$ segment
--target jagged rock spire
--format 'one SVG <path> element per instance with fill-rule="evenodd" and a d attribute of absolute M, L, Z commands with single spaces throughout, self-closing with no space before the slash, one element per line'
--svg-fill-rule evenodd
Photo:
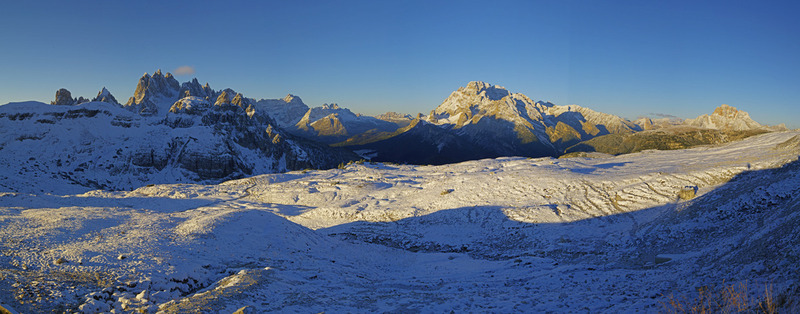
<path fill-rule="evenodd" d="M 117 105 L 121 105 L 119 103 L 111 93 L 105 88 L 107 87 L 103 87 L 102 89 L 92 101 L 97 101 L 109 103 Z"/>
<path fill-rule="evenodd" d="M 125 106 L 144 115 L 152 115 L 159 112 L 158 104 L 167 103 L 172 104 L 178 96 L 180 85 L 170 72 L 165 77 L 159 68 L 151 77 L 147 72 L 140 78 L 135 91 L 134 96 L 129 99 Z"/>
<path fill-rule="evenodd" d="M 58 90 L 57 91 L 55 95 L 55 100 L 50 103 L 53 105 L 75 105 L 76 101 L 76 100 L 72 98 L 71 94 L 67 89 L 63 88 L 62 88 Z"/>

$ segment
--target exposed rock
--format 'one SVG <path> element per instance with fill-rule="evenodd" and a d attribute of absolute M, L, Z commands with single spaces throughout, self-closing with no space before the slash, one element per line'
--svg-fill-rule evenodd
<path fill-rule="evenodd" d="M 696 197 L 696 193 L 698 188 L 697 186 L 685 186 L 679 191 L 678 196 L 681 200 L 690 200 Z"/>
<path fill-rule="evenodd" d="M 111 93 L 104 87 L 103 87 L 101 91 L 97 93 L 99 94 L 91 101 L 97 101 L 109 103 L 117 105 L 121 105 L 119 103 Z"/>
<path fill-rule="evenodd" d="M 293 128 L 306 113 L 309 109 L 298 96 L 289 94 L 282 99 L 263 99 L 259 100 L 253 104 L 256 110 L 264 113 L 275 119 L 279 127 L 288 128 Z"/>
<path fill-rule="evenodd" d="M 401 128 L 406 126 L 410 124 L 415 118 L 414 116 L 407 114 L 403 114 L 395 112 L 386 112 L 386 113 L 375 116 L 378 119 L 389 122 L 397 124 Z M 423 118 L 421 113 L 416 116 L 417 119 Z"/>
<path fill-rule="evenodd" d="M 68 89 L 62 88 L 56 92 L 55 96 L 55 100 L 50 103 L 53 105 L 75 105 L 77 102 L 77 100 L 72 98 L 71 93 L 67 90 Z"/>
<path fill-rule="evenodd" d="M 224 89 L 219 95 L 216 99 L 215 103 L 213 104 L 216 106 L 220 106 L 228 104 L 232 103 L 231 102 L 231 95 L 229 95 L 233 92 L 229 89 Z"/>
<path fill-rule="evenodd" d="M 195 96 L 188 96 L 179 100 L 173 104 L 170 108 L 169 112 L 174 113 L 183 113 L 197 115 L 201 114 L 208 110 L 212 105 L 204 98 L 199 97 Z"/>

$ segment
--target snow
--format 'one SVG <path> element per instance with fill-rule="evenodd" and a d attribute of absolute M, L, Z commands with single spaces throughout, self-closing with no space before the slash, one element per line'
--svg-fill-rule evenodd
<path fill-rule="evenodd" d="M 605 158 L 531 159 L 514 157 L 481 160 L 438 166 L 355 163 L 341 169 L 263 175 L 215 184 L 169 184 L 144 186 L 131 191 L 87 191 L 73 187 L 69 181 L 37 179 L 35 187 L 15 179 L 16 169 L 2 168 L 0 179 L 0 301 L 19 312 L 84 311 L 233 312 L 247 306 L 259 312 L 654 312 L 660 310 L 665 294 L 691 294 L 697 287 L 747 281 L 751 295 L 759 296 L 766 282 L 773 284 L 775 293 L 796 297 L 800 230 L 800 148 L 781 144 L 792 140 L 799 132 L 775 132 L 720 146 L 673 151 L 650 151 Z M 684 186 L 698 186 L 697 198 L 685 201 L 677 198 Z"/>

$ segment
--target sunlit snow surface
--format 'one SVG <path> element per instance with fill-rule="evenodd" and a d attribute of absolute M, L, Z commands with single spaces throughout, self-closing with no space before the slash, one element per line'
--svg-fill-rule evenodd
<path fill-rule="evenodd" d="M 174 184 L 150 186 L 123 192 L 94 191 L 68 195 L 36 193 L 47 180 L 14 187 L 20 192 L 0 192 L 0 301 L 22 313 L 79 310 L 86 312 L 145 310 L 171 312 L 232 312 L 246 306 L 257 312 L 275 311 L 290 312 L 530 312 L 553 311 L 626 312 L 659 310 L 665 294 L 690 294 L 698 287 L 746 281 L 755 297 L 770 283 L 774 294 L 797 295 L 800 265 L 800 164 L 800 131 L 766 134 L 723 146 L 674 151 L 650 151 L 608 158 L 535 159 L 500 158 L 440 166 L 418 166 L 364 163 L 333 170 L 264 175 L 213 185 Z M 679 201 L 679 190 L 697 186 L 697 198 Z M 81 186 L 47 188 L 52 191 L 74 191 Z"/>

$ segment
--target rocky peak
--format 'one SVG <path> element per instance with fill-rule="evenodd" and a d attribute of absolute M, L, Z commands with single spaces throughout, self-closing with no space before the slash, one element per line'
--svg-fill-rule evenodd
<path fill-rule="evenodd" d="M 230 104 L 231 102 L 231 98 L 230 94 L 229 89 L 226 89 L 221 92 L 217 98 L 215 103 L 213 104 L 216 106 L 220 106 L 226 104 Z"/>
<path fill-rule="evenodd" d="M 132 110 L 140 113 L 144 115 L 150 115 L 158 113 L 158 104 L 165 102 L 171 105 L 178 94 L 180 86 L 173 76 L 169 72 L 165 77 L 159 68 L 151 77 L 147 72 L 140 78 L 135 91 L 134 96 L 130 98 L 126 105 Z"/>
<path fill-rule="evenodd" d="M 473 81 L 468 83 L 465 87 L 462 87 L 457 90 L 463 94 L 479 96 L 483 98 L 487 98 L 491 100 L 499 100 L 511 94 L 510 92 L 503 87 L 479 81 Z"/>
<path fill-rule="evenodd" d="M 165 79 L 168 86 L 170 90 L 175 90 L 175 91 L 179 90 L 180 87 L 180 83 L 176 80 L 172 74 L 168 72 L 165 76 Z"/>
<path fill-rule="evenodd" d="M 58 90 L 57 91 L 55 95 L 55 100 L 50 103 L 53 105 L 74 105 L 76 104 L 76 100 L 72 98 L 71 94 L 67 89 L 63 88 L 62 88 Z"/>
<path fill-rule="evenodd" d="M 102 89 L 92 101 L 97 101 L 109 103 L 117 105 L 121 105 L 119 103 L 111 93 L 104 86 Z"/>
<path fill-rule="evenodd" d="M 695 119 L 689 119 L 685 120 L 685 124 L 710 129 L 733 130 L 738 131 L 759 129 L 763 129 L 766 127 L 751 119 L 748 113 L 744 111 L 741 111 L 731 106 L 723 104 L 715 109 L 711 115 L 705 114 L 700 116 Z"/>
<path fill-rule="evenodd" d="M 324 104 L 322 105 L 322 109 L 329 110 L 333 110 L 342 109 L 335 103 L 331 103 L 333 104 Z"/>
<path fill-rule="evenodd" d="M 62 88 L 57 91 L 55 96 L 55 100 L 50 103 L 53 105 L 76 105 L 88 102 L 90 101 L 84 97 L 72 98 L 71 94 L 66 88 Z"/>
<path fill-rule="evenodd" d="M 303 103 L 300 97 L 291 94 L 287 94 L 283 99 L 284 102 L 289 103 L 298 103 L 303 104 Z"/>

